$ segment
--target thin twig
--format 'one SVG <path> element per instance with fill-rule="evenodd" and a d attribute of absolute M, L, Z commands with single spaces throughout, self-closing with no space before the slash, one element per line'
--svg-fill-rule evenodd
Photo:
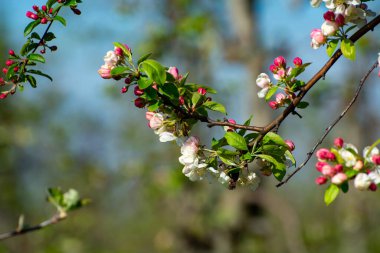
<path fill-rule="evenodd" d="M 67 217 L 66 213 L 57 213 L 57 214 L 53 216 L 49 219 L 44 221 L 37 225 L 31 227 L 27 227 L 19 229 L 17 229 L 13 231 L 0 234 L 0 241 L 3 240 L 13 237 L 14 237 L 27 233 L 39 230 L 51 225 L 55 224 L 63 220 Z"/>
<path fill-rule="evenodd" d="M 317 73 L 303 86 L 301 90 L 298 94 L 293 100 L 291 104 L 275 119 L 271 122 L 265 126 L 256 139 L 251 142 L 248 146 L 253 146 L 253 142 L 260 142 L 265 135 L 267 133 L 276 127 L 280 125 L 284 121 L 286 117 L 294 111 L 296 107 L 311 88 L 322 78 L 324 78 L 329 69 L 334 65 L 337 60 L 341 57 L 342 53 L 339 48 L 333 55 Z M 354 43 L 358 40 L 364 35 L 368 32 L 373 30 L 380 22 L 380 14 L 372 20 L 367 24 L 354 33 L 349 39 Z"/>
<path fill-rule="evenodd" d="M 294 172 L 293 172 L 283 181 L 276 185 L 276 187 L 279 187 L 286 183 L 297 173 L 306 165 L 319 145 L 322 143 L 329 133 L 335 126 L 345 115 L 355 102 L 360 93 L 363 86 L 365 82 L 374 69 L 378 66 L 378 62 L 376 61 L 365 75 L 360 81 L 359 85 L 353 97 L 350 102 L 341 113 L 325 131 L 323 135 L 320 138 L 315 145 L 307 154 L 306 158 L 303 163 L 296 168 Z"/>

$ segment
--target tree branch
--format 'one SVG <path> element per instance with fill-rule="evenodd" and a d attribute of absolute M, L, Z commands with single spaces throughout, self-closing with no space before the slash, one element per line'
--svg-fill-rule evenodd
<path fill-rule="evenodd" d="M 276 187 L 279 187 L 286 183 L 297 173 L 305 166 L 310 159 L 317 148 L 324 140 L 333 128 L 345 115 L 355 102 L 360 93 L 363 86 L 365 82 L 374 69 L 378 66 L 378 62 L 376 61 L 362 79 L 360 80 L 359 85 L 356 91 L 354 96 L 349 103 L 341 113 L 325 131 L 313 148 L 308 152 L 306 158 L 302 164 L 296 168 L 294 172 L 293 172 L 283 181 L 276 185 Z"/>
<path fill-rule="evenodd" d="M 22 227 L 10 232 L 5 232 L 7 233 L 0 234 L 0 241 L 3 240 L 20 235 L 31 232 L 39 230 L 51 225 L 55 224 L 67 218 L 67 214 L 63 212 L 56 214 L 49 219 L 44 221 L 37 225 L 30 227 Z"/>

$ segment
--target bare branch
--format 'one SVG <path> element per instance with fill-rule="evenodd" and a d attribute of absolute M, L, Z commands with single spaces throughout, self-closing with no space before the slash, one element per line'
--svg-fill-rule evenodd
<path fill-rule="evenodd" d="M 283 181 L 276 185 L 276 187 L 279 187 L 286 183 L 297 173 L 304 167 L 311 158 L 313 154 L 319 145 L 322 143 L 329 133 L 333 128 L 345 115 L 349 109 L 350 109 L 357 99 L 365 82 L 374 69 L 378 66 L 377 60 L 361 80 L 360 79 L 359 85 L 355 93 L 355 94 L 349 103 L 341 113 L 325 131 L 313 148 L 308 152 L 306 158 L 302 164 L 296 168 L 294 172 L 293 172 Z"/>
<path fill-rule="evenodd" d="M 31 227 L 19 228 L 13 231 L 0 234 L 0 241 L 27 233 L 39 230 L 51 225 L 55 224 L 67 218 L 67 214 L 63 212 L 56 214 L 49 219 L 44 221 L 37 225 Z"/>

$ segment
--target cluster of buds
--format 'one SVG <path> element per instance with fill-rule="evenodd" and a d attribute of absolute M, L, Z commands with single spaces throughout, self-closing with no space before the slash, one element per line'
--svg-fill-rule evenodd
<path fill-rule="evenodd" d="M 311 48 L 316 49 L 323 45 L 327 43 L 330 36 L 335 36 L 340 28 L 349 23 L 360 26 L 366 25 L 367 21 L 367 17 L 374 16 L 376 15 L 373 11 L 369 10 L 367 5 L 358 0 L 345 0 L 341 1 L 331 0 L 323 0 L 326 6 L 329 10 L 323 14 L 324 22 L 319 29 L 313 29 L 310 35 L 311 39 Z M 312 0 L 310 4 L 314 7 L 318 7 L 321 4 L 322 0 Z"/>
<path fill-rule="evenodd" d="M 32 7 L 35 12 L 35 13 L 31 11 L 27 11 L 26 14 L 27 17 L 34 20 L 40 20 L 38 21 L 42 24 L 46 24 L 54 19 L 50 16 L 53 14 L 53 8 L 49 8 L 49 10 L 46 5 L 41 6 L 41 9 L 39 6 L 35 5 Z"/>
<path fill-rule="evenodd" d="M 316 164 L 316 168 L 322 175 L 316 178 L 315 182 L 319 185 L 322 185 L 326 183 L 330 180 L 332 184 L 339 186 L 348 183 L 349 180 L 354 180 L 354 187 L 359 190 L 368 190 L 375 191 L 380 181 L 380 150 L 376 147 L 366 147 L 363 151 L 363 156 L 360 156 L 356 147 L 352 144 L 344 143 L 343 138 L 336 138 L 334 141 L 334 147 L 329 150 L 325 148 L 320 149 L 315 153 L 318 160 Z"/>
<path fill-rule="evenodd" d="M 8 76 L 8 74 L 12 73 L 12 75 L 7 78 L 0 77 L 0 86 L 4 86 L 8 84 L 12 85 L 12 86 L 9 90 L 3 91 L 0 94 L 0 99 L 5 99 L 10 94 L 14 94 L 15 92 L 16 85 L 15 84 L 17 81 L 17 75 L 19 71 L 20 66 L 19 68 L 20 61 L 19 63 L 18 57 L 15 53 L 14 50 L 10 49 L 8 53 L 9 55 L 8 59 L 5 62 L 6 67 L 3 68 L 2 71 L 4 75 Z M 8 79 L 10 81 L 5 81 Z"/>
<path fill-rule="evenodd" d="M 274 59 L 273 64 L 270 65 L 269 69 L 272 73 L 274 78 L 279 82 L 275 86 L 271 81 L 269 77 L 266 73 L 261 73 L 256 80 L 256 84 L 262 89 L 258 93 L 258 97 L 270 99 L 266 97 L 268 93 L 271 88 L 278 88 L 282 85 L 285 87 L 281 87 L 285 93 L 280 93 L 276 94 L 275 100 L 269 102 L 268 105 L 273 109 L 277 109 L 284 106 L 288 105 L 293 99 L 297 90 L 301 84 L 295 77 L 301 73 L 308 64 L 304 65 L 302 59 L 299 57 L 294 58 L 293 61 L 294 67 L 288 67 L 286 60 L 283 56 L 279 56 Z"/>

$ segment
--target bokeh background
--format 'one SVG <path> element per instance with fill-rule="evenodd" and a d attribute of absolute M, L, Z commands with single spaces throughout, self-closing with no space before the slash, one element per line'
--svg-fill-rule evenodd
<path fill-rule="evenodd" d="M 253 193 L 247 189 L 226 190 L 221 184 L 204 181 L 192 183 L 181 173 L 181 166 L 178 162 L 179 150 L 175 144 L 159 143 L 157 136 L 146 126 L 145 111 L 133 107 L 133 94 L 120 95 L 121 83 L 102 80 L 96 71 L 103 62 L 104 53 L 113 48 L 112 41 L 127 43 L 132 49 L 136 58 L 148 52 L 167 66 L 177 66 L 182 73 L 190 71 L 190 80 L 212 86 L 220 92 L 214 98 L 225 103 L 232 118 L 242 123 L 252 114 L 254 125 L 264 125 L 276 116 L 264 102 L 257 98 L 256 76 L 261 72 L 266 72 L 274 57 L 282 54 L 290 61 L 297 56 L 312 64 L 302 76 L 306 81 L 328 60 L 323 48 L 315 51 L 309 47 L 311 29 L 320 27 L 324 8 L 312 9 L 308 1 L 298 0 L 265 1 L 261 0 L 115 0 L 111 1 L 91 0 L 79 5 L 83 15 L 76 16 L 68 10 L 63 14 L 68 22 L 67 28 L 57 24 L 53 24 L 58 52 L 46 55 L 48 65 L 41 67 L 54 78 L 53 82 L 40 78 L 38 89 L 27 87 L 24 92 L 0 102 L 0 233 L 12 230 L 17 226 L 18 217 L 23 213 L 27 224 L 35 224 L 53 215 L 54 209 L 45 201 L 46 189 L 53 186 L 76 189 L 84 196 L 92 199 L 92 204 L 70 215 L 68 220 L 43 230 L 0 242 L 0 252 L 92 253 L 125 252 L 269 252 L 345 252 L 380 252 L 380 204 L 378 192 L 359 192 L 353 189 L 328 207 L 323 204 L 324 186 L 315 186 L 314 179 L 318 174 L 312 161 L 284 187 L 276 188 L 274 179 L 264 177 L 260 189 Z M 380 32 L 378 28 L 359 41 L 356 63 L 342 58 L 327 75 L 305 98 L 312 105 L 302 112 L 303 119 L 291 115 L 279 130 L 282 137 L 294 140 L 296 147 L 295 156 L 300 163 L 324 130 L 349 101 L 360 79 L 377 58 L 380 45 Z M 333 137 L 340 136 L 361 148 L 379 138 L 379 80 L 374 72 L 357 103 L 333 131 L 322 146 L 329 146 Z M 40 6 L 45 3 L 39 0 L 29 1 L 0 0 L 0 59 L 5 59 L 9 48 L 19 50 L 24 42 L 23 29 L 29 21 L 24 14 L 35 4 Z M 208 129 L 204 125 L 194 130 L 205 142 L 213 136 L 223 135 L 223 129 Z M 379 0 L 368 4 L 378 14 L 380 7 Z"/>

